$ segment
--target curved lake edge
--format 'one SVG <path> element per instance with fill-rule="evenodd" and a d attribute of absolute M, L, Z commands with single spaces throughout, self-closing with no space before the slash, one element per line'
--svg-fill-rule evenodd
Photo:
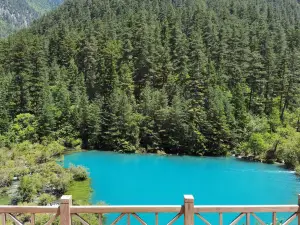
<path fill-rule="evenodd" d="M 285 162 L 272 161 L 264 160 L 258 157 L 251 155 L 246 156 L 241 154 L 233 154 L 223 155 L 204 155 L 184 154 L 176 154 L 166 153 L 166 152 L 162 150 L 158 150 L 151 152 L 147 152 L 138 150 L 134 152 L 115 151 L 109 150 L 89 149 L 91 150 L 83 149 L 69 149 L 62 155 L 67 155 L 76 153 L 81 152 L 97 151 L 100 152 L 109 152 L 121 154 L 136 155 L 148 155 L 169 156 L 180 156 L 178 157 L 186 156 L 199 157 L 206 158 L 204 157 L 213 158 L 222 158 L 233 157 L 237 160 L 246 161 L 244 162 L 260 163 L 279 166 L 283 169 L 293 172 L 296 176 L 300 176 L 300 173 L 292 169 L 287 167 L 284 163 Z"/>
<path fill-rule="evenodd" d="M 177 205 L 182 203 L 183 194 L 190 194 L 194 195 L 196 205 L 264 205 L 295 204 L 300 189 L 299 180 L 295 175 L 277 164 L 271 165 L 263 163 L 241 160 L 231 156 L 225 157 L 194 157 L 186 155 L 181 157 L 174 155 L 167 155 L 161 156 L 157 154 L 122 154 L 110 151 L 103 151 L 91 150 L 66 156 L 64 165 L 67 166 L 71 163 L 77 166 L 81 165 L 90 169 L 93 191 L 90 203 L 94 205 L 101 200 L 110 205 Z M 113 215 L 108 217 L 109 221 L 114 219 Z M 166 218 L 162 217 L 163 222 L 168 222 Z M 210 220 L 214 221 L 213 216 Z"/>
<path fill-rule="evenodd" d="M 138 155 L 145 156 L 150 155 L 148 156 L 154 155 L 152 156 L 167 157 L 187 157 L 185 156 L 206 159 L 204 158 L 209 159 L 223 158 L 223 159 L 227 158 L 231 158 L 237 161 L 241 161 L 253 164 L 257 163 L 259 164 L 263 164 L 276 166 L 288 172 L 289 171 L 295 175 L 296 177 L 300 177 L 294 171 L 287 168 L 285 166 L 283 163 L 266 163 L 261 161 L 251 160 L 251 158 L 242 157 L 234 155 L 222 156 L 201 156 L 187 155 L 167 154 L 163 154 L 144 152 L 127 153 L 118 151 L 97 150 L 86 150 L 82 149 L 80 150 L 76 149 L 78 150 L 70 150 L 63 155 L 66 156 L 78 153 L 98 152 L 107 153 L 111 153 L 123 155 Z M 91 200 L 93 192 L 95 191 L 92 186 L 92 182 L 89 183 L 90 191 L 89 203 L 92 204 Z M 92 176 L 89 176 L 90 180 L 92 180 Z M 89 172 L 90 168 L 86 167 Z M 61 162 L 65 161 L 64 160 L 63 158 Z"/>

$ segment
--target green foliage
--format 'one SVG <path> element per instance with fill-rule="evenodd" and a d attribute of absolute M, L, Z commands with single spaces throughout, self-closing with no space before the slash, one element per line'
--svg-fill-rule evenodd
<path fill-rule="evenodd" d="M 10 204 L 10 200 L 9 195 L 8 197 L 6 193 L 2 196 L 0 196 L 0 204 L 3 205 L 9 205 Z"/>
<path fill-rule="evenodd" d="M 88 179 L 88 173 L 86 168 L 81 166 L 74 167 L 76 166 L 72 165 L 69 168 L 70 171 L 73 176 L 73 179 L 76 181 L 83 181 Z"/>
<path fill-rule="evenodd" d="M 9 130 L 9 135 L 12 143 L 20 143 L 27 140 L 30 141 L 35 142 L 37 139 L 36 128 L 37 130 L 37 124 L 34 115 L 27 113 L 25 114 L 20 114 L 16 116 L 10 129 Z"/>
<path fill-rule="evenodd" d="M 0 148 L 1 153 L 0 160 L 0 164 L 1 168 L 0 173 L 1 178 L 0 187 L 6 187 L 14 189 L 10 186 L 13 182 L 18 188 L 8 197 L 12 199 L 12 204 L 28 202 L 26 203 L 37 202 L 41 205 L 46 205 L 54 202 L 62 195 L 67 192 L 71 184 L 76 179 L 81 181 L 76 181 L 80 184 L 82 180 L 88 180 L 88 174 L 84 168 L 80 167 L 75 167 L 71 169 L 65 169 L 57 163 L 57 159 L 56 157 L 63 154 L 65 149 L 62 145 L 55 141 L 51 142 L 48 141 L 42 144 L 37 143 L 33 144 L 28 141 L 26 141 L 19 144 L 14 144 L 9 148 Z M 0 195 L 7 195 L 6 191 Z"/>
<path fill-rule="evenodd" d="M 253 133 L 250 137 L 248 144 L 248 147 L 254 151 L 252 152 L 256 155 L 258 155 L 266 151 L 268 146 L 266 144 L 262 134 L 258 133 Z"/>
<path fill-rule="evenodd" d="M 0 174 L 0 187 L 3 188 L 1 187 L 6 187 L 10 185 L 11 185 L 12 181 L 12 177 L 10 173 L 9 174 L 8 170 L 4 169 L 1 169 Z"/>
<path fill-rule="evenodd" d="M 38 204 L 42 206 L 44 206 L 48 205 L 52 203 L 56 200 L 56 197 L 52 195 L 45 193 L 44 193 L 40 195 L 38 199 Z"/>
<path fill-rule="evenodd" d="M 75 202 L 74 204 L 83 205 L 85 205 L 89 203 L 90 202 L 91 194 L 92 191 L 90 185 L 90 179 L 86 179 L 86 180 L 78 182 L 79 181 L 73 181 L 67 191 L 66 194 L 71 195 Z"/>
<path fill-rule="evenodd" d="M 130 0 L 125 7 L 114 0 L 107 8 L 107 2 L 99 0 L 87 1 L 74 0 L 63 5 L 34 23 L 32 27 L 0 41 L 0 133 L 1 147 L 24 142 L 24 148 L 32 147 L 36 151 L 29 163 L 49 163 L 52 157 L 61 153 L 62 149 L 55 146 L 61 144 L 68 148 L 101 149 L 132 153 L 144 148 L 146 152 L 162 151 L 173 154 L 212 155 L 227 155 L 236 149 L 238 153 L 269 162 L 284 161 L 288 167 L 293 168 L 299 164 L 298 135 L 300 131 L 299 95 L 300 91 L 300 50 L 299 17 L 300 5 L 296 0 L 284 1 L 211 0 L 163 1 Z M 29 5 L 39 11 L 48 7 L 45 1 L 28 0 Z M 41 145 L 26 146 L 26 141 L 52 144 L 46 152 Z M 62 192 L 68 188 L 68 182 L 60 184 L 54 175 L 53 180 Z M 17 170 L 16 174 L 26 175 L 27 170 Z M 69 180 L 66 174 L 61 173 Z"/>
<path fill-rule="evenodd" d="M 294 168 L 300 164 L 300 134 L 299 132 L 295 132 L 293 129 L 289 129 L 291 130 L 287 132 L 292 132 L 287 135 L 288 136 L 283 136 L 283 138 L 281 140 L 278 151 L 280 152 L 281 156 L 285 163 L 289 168 Z"/>
<path fill-rule="evenodd" d="M 41 177 L 38 173 L 37 175 L 26 175 L 22 177 L 19 188 L 20 201 L 23 202 L 31 202 L 33 199 L 37 194 L 37 193 L 41 191 L 42 185 L 41 181 Z"/>
<path fill-rule="evenodd" d="M 37 214 L 35 217 L 35 224 L 38 225 L 42 225 L 47 223 L 50 219 L 52 215 L 42 214 Z M 57 218 L 51 223 L 54 225 L 59 225 L 60 223 L 59 218 Z"/>
<path fill-rule="evenodd" d="M 99 218 L 98 214 L 82 214 L 80 215 L 85 221 L 89 221 L 89 224 L 94 225 L 100 224 L 99 223 Z M 72 220 L 72 224 L 77 225 L 83 224 L 82 223 L 78 218 L 74 218 L 74 220 Z M 103 217 L 103 223 L 105 223 L 105 217 Z"/>

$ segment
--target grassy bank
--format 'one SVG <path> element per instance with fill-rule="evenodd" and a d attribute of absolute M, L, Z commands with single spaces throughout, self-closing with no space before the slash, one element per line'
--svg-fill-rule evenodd
<path fill-rule="evenodd" d="M 65 154 L 66 148 L 58 142 L 56 141 L 40 144 L 26 141 L 18 144 L 12 144 L 12 146 L 0 148 L 1 153 L 0 158 L 0 201 L 4 204 L 25 204 L 46 205 L 51 204 L 59 199 L 64 194 L 74 187 L 75 184 L 89 187 L 88 172 L 82 167 L 77 167 L 71 166 L 68 170 L 57 163 L 57 158 Z"/>
<path fill-rule="evenodd" d="M 0 198 L 0 205 L 6 205 L 10 204 L 11 198 L 10 200 L 9 196 L 5 195 L 1 195 Z"/>
<path fill-rule="evenodd" d="M 75 181 L 71 182 L 70 186 L 68 190 L 65 194 L 70 195 L 72 195 L 72 197 L 75 203 L 81 205 L 85 205 L 89 203 L 91 198 L 92 189 L 90 185 L 91 185 L 91 180 L 89 179 L 82 181 Z"/>

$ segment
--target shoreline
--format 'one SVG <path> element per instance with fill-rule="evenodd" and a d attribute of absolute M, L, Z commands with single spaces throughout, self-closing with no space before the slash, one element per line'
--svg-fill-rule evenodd
<path fill-rule="evenodd" d="M 142 152 L 144 153 L 139 152 L 135 153 L 127 153 L 116 151 L 108 151 L 96 149 L 92 149 L 90 150 L 74 151 L 71 153 L 82 152 L 89 152 L 89 151 L 97 153 L 97 152 L 101 153 L 108 153 L 108 156 L 111 152 L 112 158 L 114 153 L 125 154 L 130 154 L 143 155 L 147 156 L 146 155 L 173 156 L 178 156 L 175 154 L 166 154 L 150 153 Z M 250 162 L 262 163 L 267 164 L 267 163 L 260 161 L 249 160 L 252 159 L 245 156 L 244 156 L 232 154 L 225 156 L 212 157 L 214 158 L 226 158 L 234 160 L 241 160 L 246 162 Z M 297 176 L 297 175 L 294 170 L 290 170 L 285 167 L 283 163 L 274 162 L 273 165 L 279 166 L 288 173 L 290 173 L 287 171 L 291 171 L 291 173 L 292 173 Z M 95 191 L 97 187 L 93 187 L 91 182 L 89 185 L 91 191 L 90 194 L 91 194 Z M 208 158 L 212 158 L 208 156 L 201 156 L 199 157 Z M 89 203 L 91 204 L 92 203 L 92 199 L 89 199 Z M 93 177 L 89 177 L 89 178 L 92 182 Z M 189 156 L 187 155 L 180 155 L 183 156 Z M 82 157 L 84 157 L 84 155 L 79 156 Z M 81 162 L 76 162 L 79 163 Z"/>
<path fill-rule="evenodd" d="M 102 152 L 110 152 L 122 154 L 135 154 L 146 155 L 150 154 L 162 156 L 188 156 L 201 157 L 224 158 L 229 157 L 233 157 L 237 160 L 242 160 L 248 162 L 253 162 L 266 164 L 275 165 L 279 166 L 286 170 L 293 172 L 298 176 L 300 176 L 295 170 L 296 169 L 291 169 L 285 166 L 284 162 L 279 162 L 275 160 L 269 161 L 261 159 L 252 155 L 246 156 L 241 155 L 232 153 L 227 155 L 199 155 L 179 154 L 174 154 L 166 153 L 165 151 L 161 150 L 157 150 L 152 152 L 148 152 L 139 150 L 134 151 L 136 152 L 132 152 L 116 151 L 109 150 L 89 149 L 91 150 L 83 149 L 78 149 L 74 150 L 68 150 L 66 154 L 62 154 L 64 155 L 62 156 L 79 152 L 97 151 Z"/>

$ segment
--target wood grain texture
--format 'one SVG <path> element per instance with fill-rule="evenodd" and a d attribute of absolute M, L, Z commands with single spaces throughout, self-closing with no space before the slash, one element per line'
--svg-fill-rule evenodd
<path fill-rule="evenodd" d="M 295 213 L 291 215 L 282 225 L 288 225 L 289 224 L 296 218 L 297 214 Z"/>
<path fill-rule="evenodd" d="M 190 195 L 184 195 L 184 225 L 194 225 L 194 197 Z"/>
<path fill-rule="evenodd" d="M 144 205 L 146 206 L 137 206 L 127 205 L 129 206 L 123 205 L 125 206 L 72 206 L 71 209 L 71 213 L 122 213 L 144 213 L 142 212 L 154 213 L 158 212 L 159 213 L 163 212 L 178 213 L 182 211 L 183 211 L 182 206 L 176 205 L 172 206 L 168 205 L 155 206 L 157 205 L 150 206 Z"/>
<path fill-rule="evenodd" d="M 70 208 L 72 204 L 72 196 L 62 196 L 60 204 L 60 225 L 71 225 L 71 215 Z"/>
<path fill-rule="evenodd" d="M 73 214 L 73 216 L 77 217 L 83 225 L 91 225 L 79 215 L 77 214 Z"/>
<path fill-rule="evenodd" d="M 266 225 L 255 213 L 251 213 L 254 218 L 262 225 Z M 275 221 L 275 224 L 274 225 L 277 223 Z"/>
<path fill-rule="evenodd" d="M 31 213 L 35 214 L 39 213 L 43 214 L 52 213 L 54 214 L 58 212 L 59 210 L 59 206 L 0 206 L 0 213 Z"/>
<path fill-rule="evenodd" d="M 246 216 L 246 225 L 250 225 L 250 213 L 247 213 Z"/>
<path fill-rule="evenodd" d="M 201 206 L 197 205 L 194 210 L 199 213 L 204 212 L 220 212 L 224 213 L 235 212 L 242 212 L 246 213 L 257 212 L 299 212 L 299 206 L 297 205 L 251 205 L 253 206 L 247 205 L 243 205 L 223 206 L 225 205 L 219 206 L 210 206 L 212 205 L 206 206 Z"/>
<path fill-rule="evenodd" d="M 211 225 L 209 221 L 204 218 L 203 216 L 198 213 L 194 214 L 201 219 L 206 225 Z"/>
<path fill-rule="evenodd" d="M 275 224 L 277 223 L 276 212 L 273 212 L 272 215 L 272 223 Z"/>
<path fill-rule="evenodd" d="M 245 213 L 242 213 L 238 215 L 230 224 L 231 225 L 235 225 L 236 224 L 244 217 Z"/>
<path fill-rule="evenodd" d="M 99 214 L 99 225 L 102 225 L 103 223 L 103 219 L 102 214 Z"/>
<path fill-rule="evenodd" d="M 54 221 L 59 215 L 60 214 L 56 214 L 52 215 L 52 216 L 49 220 L 45 225 L 51 225 Z"/>
<path fill-rule="evenodd" d="M 14 215 L 13 217 L 13 215 L 9 213 L 9 214 L 6 215 L 17 225 L 23 225 L 17 218 L 16 219 Z"/>
<path fill-rule="evenodd" d="M 146 224 L 144 220 L 142 220 L 142 218 L 135 213 L 132 213 L 133 216 L 143 225 L 147 225 L 147 222 Z"/>
<path fill-rule="evenodd" d="M 1 214 L 1 219 L 2 225 L 6 225 L 6 214 L 4 213 Z"/>
<path fill-rule="evenodd" d="M 221 213 L 219 213 L 219 225 L 223 225 L 223 214 Z"/>
<path fill-rule="evenodd" d="M 31 225 L 35 225 L 35 214 L 31 214 L 31 218 L 30 221 Z"/>
<path fill-rule="evenodd" d="M 126 213 L 121 213 L 112 223 L 111 225 L 114 225 L 118 223 L 118 221 L 120 221 L 123 217 L 125 214 Z"/>
<path fill-rule="evenodd" d="M 172 219 L 171 220 L 167 225 L 171 225 L 176 221 L 182 216 L 182 213 L 177 213 L 179 214 L 175 215 L 176 216 Z"/>

